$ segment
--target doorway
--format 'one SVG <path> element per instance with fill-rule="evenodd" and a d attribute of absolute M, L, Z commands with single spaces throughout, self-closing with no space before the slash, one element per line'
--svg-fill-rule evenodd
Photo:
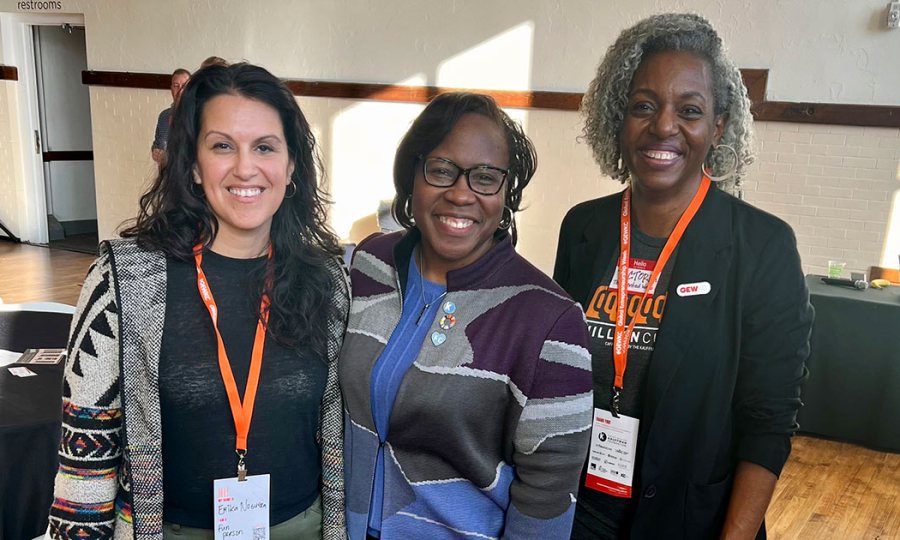
<path fill-rule="evenodd" d="M 60 25 L 33 25 L 32 29 L 39 126 L 34 135 L 35 147 L 41 158 L 42 166 L 48 237 L 50 247 L 95 254 L 98 241 L 89 90 L 81 81 L 81 74 L 87 67 L 85 27 L 65 23 Z"/>

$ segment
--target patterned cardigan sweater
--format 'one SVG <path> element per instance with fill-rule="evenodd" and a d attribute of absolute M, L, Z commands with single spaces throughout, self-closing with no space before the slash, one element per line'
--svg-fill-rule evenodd
<path fill-rule="evenodd" d="M 557 285 L 517 254 L 507 236 L 476 263 L 447 274 L 447 300 L 456 304 L 456 325 L 447 331 L 439 328 L 440 308 L 413 366 L 406 372 L 394 404 L 384 449 L 385 465 L 382 540 L 472 538 L 561 539 L 569 537 L 580 473 L 586 455 L 592 415 L 592 387 L 588 336 L 581 309 Z M 340 381 L 345 401 L 345 473 L 348 535 L 351 540 L 365 540 L 379 438 L 371 415 L 370 372 L 401 316 L 402 296 L 411 253 L 420 235 L 415 228 L 408 232 L 371 237 L 358 246 L 351 269 L 352 294 L 350 319 L 339 363 Z M 432 341 L 432 331 L 446 335 L 446 342 Z"/>
<path fill-rule="evenodd" d="M 166 280 L 166 257 L 160 252 L 142 250 L 133 240 L 118 240 L 101 244 L 100 255 L 88 272 L 73 320 L 68 347 L 68 359 L 64 375 L 62 434 L 59 469 L 56 477 L 54 501 L 50 511 L 50 537 L 58 539 L 107 539 L 162 540 L 163 492 L 159 382 L 159 356 L 165 312 Z M 329 321 L 328 361 L 329 367 L 320 420 L 322 471 L 323 539 L 345 539 L 343 511 L 342 448 L 342 409 L 336 369 L 346 318 Z M 333 300 L 342 314 L 347 314 L 348 304 L 345 274 L 339 261 L 329 265 L 337 290 Z"/>

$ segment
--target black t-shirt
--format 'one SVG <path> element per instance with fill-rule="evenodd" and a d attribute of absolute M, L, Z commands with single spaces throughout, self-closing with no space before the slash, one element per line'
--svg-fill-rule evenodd
<path fill-rule="evenodd" d="M 213 529 L 213 479 L 236 477 L 235 427 L 218 364 L 216 338 L 210 317 L 198 293 L 195 263 L 168 260 L 166 310 L 159 369 L 164 487 L 164 520 L 186 526 Z M 309 348 L 285 349 L 270 336 L 266 337 L 260 379 L 248 440 L 247 467 L 249 475 L 270 474 L 270 521 L 274 526 L 307 509 L 318 496 L 321 472 L 320 449 L 316 439 L 327 374 L 326 359 L 315 357 Z M 265 259 L 232 259 L 207 251 L 203 257 L 202 265 L 219 310 L 218 323 L 240 395 L 244 396 L 258 316 L 259 304 L 251 282 L 252 270 L 265 264 Z"/>
<path fill-rule="evenodd" d="M 603 276 L 596 282 L 590 302 L 584 307 L 591 339 L 594 407 L 611 410 L 612 390 L 615 373 L 612 348 L 614 338 L 618 292 L 618 251 L 616 251 Z M 677 248 L 663 270 L 652 298 L 648 297 L 639 313 L 629 345 L 628 361 L 623 380 L 623 391 L 620 397 L 619 409 L 622 414 L 638 419 L 642 417 L 644 387 L 667 297 L 667 289 L 675 259 Z M 577 503 L 576 521 L 572 538 L 601 539 L 628 538 L 636 494 L 631 498 L 616 497 L 585 487 L 586 469 L 582 474 Z M 628 304 L 626 325 L 631 322 L 658 258 L 667 239 L 651 237 L 633 228 L 629 270 Z M 637 485 L 640 471 L 637 463 L 633 475 L 633 485 Z"/>

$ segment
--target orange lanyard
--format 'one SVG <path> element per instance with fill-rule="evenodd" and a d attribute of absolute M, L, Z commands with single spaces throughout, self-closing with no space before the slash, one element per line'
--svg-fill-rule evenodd
<path fill-rule="evenodd" d="M 628 284 L 631 237 L 631 187 L 626 188 L 623 194 L 621 212 L 620 256 L 618 264 L 618 287 L 617 312 L 613 348 L 615 375 L 613 388 L 612 413 L 618 418 L 618 403 L 621 392 L 624 387 L 623 380 L 627 364 L 628 349 L 635 323 L 646 299 L 653 294 L 662 271 L 679 242 L 686 228 L 693 218 L 704 200 L 710 186 L 710 179 L 704 175 L 698 190 L 678 221 L 662 250 L 630 324 L 625 325 L 628 301 Z"/>
<path fill-rule="evenodd" d="M 218 355 L 218 362 L 234 421 L 236 432 L 236 452 L 239 456 L 238 476 L 241 481 L 246 477 L 246 467 L 243 460 L 247 452 L 247 442 L 261 369 L 269 302 L 267 295 L 263 294 L 260 307 L 261 317 L 258 321 L 251 356 L 250 370 L 242 404 L 222 337 L 217 326 L 218 309 L 206 276 L 201 266 L 202 260 L 202 245 L 197 244 L 194 248 L 198 291 L 210 315 L 217 339 Z M 271 261 L 272 250 L 270 246 L 267 254 Z"/>

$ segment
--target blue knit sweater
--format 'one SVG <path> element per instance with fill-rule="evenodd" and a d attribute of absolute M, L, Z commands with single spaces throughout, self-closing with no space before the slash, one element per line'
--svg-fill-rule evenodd
<path fill-rule="evenodd" d="M 587 451 L 592 411 L 592 387 L 587 333 L 581 309 L 548 278 L 518 255 L 506 237 L 473 265 L 448 273 L 446 300 L 455 304 L 455 324 L 449 329 L 441 328 L 442 309 L 436 314 L 417 359 L 405 376 L 396 397 L 384 445 L 384 494 L 381 536 L 383 540 L 418 538 L 440 539 L 469 538 L 563 539 L 569 536 L 581 468 Z M 352 289 L 351 313 L 339 364 L 339 377 L 345 400 L 345 483 L 349 539 L 365 539 L 379 437 L 372 416 L 370 381 L 372 368 L 399 321 L 410 255 L 419 238 L 418 230 L 368 238 L 357 249 L 351 271 Z"/>

